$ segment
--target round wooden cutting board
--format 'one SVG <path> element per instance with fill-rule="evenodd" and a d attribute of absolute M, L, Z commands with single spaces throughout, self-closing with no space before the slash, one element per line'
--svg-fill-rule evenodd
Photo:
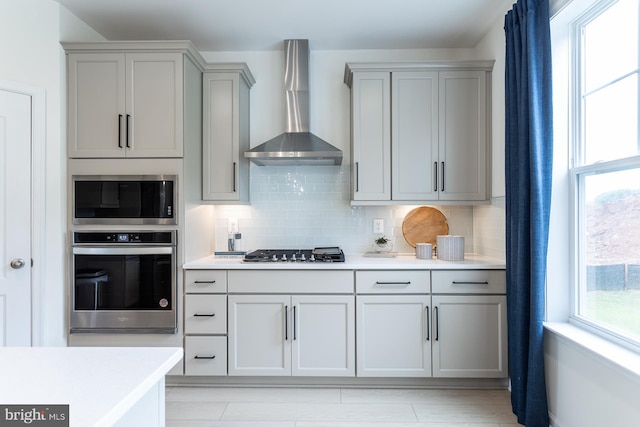
<path fill-rule="evenodd" d="M 435 247 L 437 235 L 448 235 L 449 227 L 446 218 L 439 210 L 431 207 L 422 206 L 411 210 L 405 217 L 402 226 L 403 235 L 408 244 L 415 248 L 416 243 L 432 243 Z"/>

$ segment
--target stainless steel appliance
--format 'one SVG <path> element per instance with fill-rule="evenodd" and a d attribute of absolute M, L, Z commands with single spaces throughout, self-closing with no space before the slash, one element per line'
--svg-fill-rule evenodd
<path fill-rule="evenodd" d="M 176 231 L 162 231 L 117 232 L 109 231 L 72 231 L 71 277 L 72 275 L 70 333 L 96 332 L 151 333 L 177 333 L 177 304 Z"/>
<path fill-rule="evenodd" d="M 345 262 L 345 257 L 343 251 L 338 247 L 319 247 L 312 250 L 310 249 L 262 249 L 251 252 L 245 255 L 243 259 L 244 262 L 278 262 L 301 263 L 324 262 Z"/>
<path fill-rule="evenodd" d="M 72 220 L 74 224 L 84 224 L 97 225 L 114 224 L 118 225 L 133 224 L 173 225 L 177 223 L 175 206 L 177 206 L 177 175 L 74 175 L 72 179 Z"/>

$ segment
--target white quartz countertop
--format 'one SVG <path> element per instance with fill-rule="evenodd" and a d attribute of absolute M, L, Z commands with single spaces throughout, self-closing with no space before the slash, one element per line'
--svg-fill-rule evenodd
<path fill-rule="evenodd" d="M 0 352 L 0 404 L 7 405 L 69 404 L 70 426 L 84 427 L 91 426 L 110 426 L 122 417 L 148 391 L 163 378 L 168 371 L 182 359 L 182 348 L 172 347 L 108 347 L 1 347 Z"/>
<path fill-rule="evenodd" d="M 400 254 L 394 258 L 366 257 L 362 254 L 345 254 L 345 262 L 331 263 L 317 262 L 313 263 L 269 262 L 243 262 L 241 258 L 222 257 L 212 255 L 183 264 L 184 269 L 220 269 L 229 270 L 236 269 L 259 270 L 379 270 L 409 269 L 422 270 L 476 269 L 505 269 L 505 261 L 473 254 L 465 254 L 464 261 L 445 261 L 434 259 L 417 259 L 414 254 Z"/>

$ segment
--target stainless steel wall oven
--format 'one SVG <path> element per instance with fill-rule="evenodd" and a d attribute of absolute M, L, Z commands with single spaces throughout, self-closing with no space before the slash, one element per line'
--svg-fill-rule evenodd
<path fill-rule="evenodd" d="M 72 231 L 71 275 L 72 279 L 70 333 L 96 332 L 149 333 L 177 333 L 177 246 L 177 231 L 117 231 Z"/>
<path fill-rule="evenodd" d="M 177 198 L 177 177 L 173 175 L 73 175 L 72 180 L 72 224 L 81 224 L 98 225 L 113 224 L 117 225 L 132 224 L 173 225 L 177 224 L 176 214 Z"/>

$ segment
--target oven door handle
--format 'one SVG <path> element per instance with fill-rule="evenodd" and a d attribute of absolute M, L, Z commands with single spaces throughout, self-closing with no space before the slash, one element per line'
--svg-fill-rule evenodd
<path fill-rule="evenodd" d="M 170 254 L 174 254 L 175 247 L 170 246 L 168 247 L 109 247 L 73 247 L 72 252 L 73 254 L 82 255 L 137 255 Z"/>

